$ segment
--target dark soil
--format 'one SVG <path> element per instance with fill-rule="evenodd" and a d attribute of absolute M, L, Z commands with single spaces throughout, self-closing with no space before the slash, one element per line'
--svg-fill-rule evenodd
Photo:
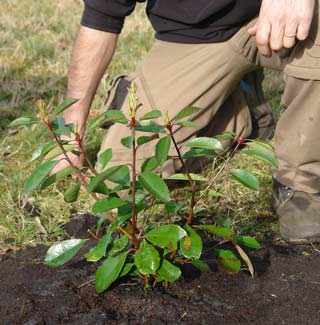
<path fill-rule="evenodd" d="M 17 255 L 9 253 L 0 257 L 0 324 L 78 324 L 212 324 L 320 324 L 320 253 L 307 246 L 271 246 L 255 252 L 251 255 L 258 275 L 253 279 L 245 272 L 235 275 L 230 275 L 217 271 L 210 273 L 201 273 L 189 267 L 185 269 L 183 278 L 168 288 L 155 288 L 144 291 L 142 284 L 126 279 L 104 294 L 97 294 L 91 280 L 94 276 L 95 266 L 84 261 L 81 255 L 66 266 L 55 269 L 47 268 L 42 262 L 47 248 L 43 246 L 28 249 Z"/>

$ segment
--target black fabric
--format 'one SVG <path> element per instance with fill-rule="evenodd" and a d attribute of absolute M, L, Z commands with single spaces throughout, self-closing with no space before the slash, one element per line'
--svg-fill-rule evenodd
<path fill-rule="evenodd" d="M 156 32 L 156 38 L 161 40 L 182 43 L 208 43 L 225 41 L 238 31 L 244 24 L 258 14 L 262 0 L 148 0 L 146 9 L 148 17 Z M 82 25 L 99 30 L 116 33 L 120 33 L 125 19 L 134 9 L 137 2 L 143 2 L 132 0 L 84 0 L 85 4 L 85 8 L 82 20 Z"/>

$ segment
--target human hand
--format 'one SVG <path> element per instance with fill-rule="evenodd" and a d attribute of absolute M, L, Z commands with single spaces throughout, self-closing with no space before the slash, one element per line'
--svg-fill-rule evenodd
<path fill-rule="evenodd" d="M 263 0 L 262 3 L 258 20 L 254 26 L 247 31 L 251 36 L 255 36 L 258 49 L 261 54 L 267 57 L 271 56 L 273 51 L 278 51 L 284 48 L 292 48 L 295 44 L 297 39 L 301 41 L 306 39 L 308 37 L 311 24 L 314 15 L 315 5 L 315 0 Z"/>
<path fill-rule="evenodd" d="M 66 158 L 64 154 L 60 155 L 54 159 L 58 161 L 58 164 L 54 167 L 50 173 L 50 175 L 53 175 L 67 167 L 71 166 L 70 162 L 71 162 L 73 166 L 78 167 L 82 167 L 84 162 L 83 154 L 79 156 L 70 152 L 67 153 L 67 154 L 69 161 Z"/>

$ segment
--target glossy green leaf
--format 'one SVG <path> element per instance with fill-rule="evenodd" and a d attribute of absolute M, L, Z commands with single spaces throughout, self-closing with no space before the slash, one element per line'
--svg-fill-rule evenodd
<path fill-rule="evenodd" d="M 191 149 L 190 151 L 186 152 L 183 156 L 184 159 L 191 159 L 201 157 L 208 157 L 210 158 L 217 157 L 217 153 L 214 151 L 206 149 Z"/>
<path fill-rule="evenodd" d="M 181 205 L 178 203 L 174 201 L 170 201 L 165 204 L 165 208 L 168 214 L 175 214 L 181 209 Z"/>
<path fill-rule="evenodd" d="M 111 167 L 108 169 L 107 170 L 109 173 L 106 178 L 107 179 L 112 182 L 117 184 L 124 185 L 129 185 L 130 183 L 130 173 L 129 168 L 127 165 L 123 165 L 121 166 L 117 166 Z"/>
<path fill-rule="evenodd" d="M 87 186 L 87 190 L 89 193 L 94 192 L 97 187 L 107 179 L 110 175 L 116 171 L 121 169 L 122 167 L 122 165 L 114 167 L 113 167 L 106 170 L 91 178 L 89 183 Z"/>
<path fill-rule="evenodd" d="M 50 247 L 46 254 L 45 260 L 45 264 L 52 267 L 57 267 L 62 265 L 69 261 L 72 257 L 74 257 L 87 241 L 86 239 L 69 239 L 71 240 L 66 240 L 56 244 Z"/>
<path fill-rule="evenodd" d="M 49 174 L 53 168 L 57 165 L 58 161 L 48 161 L 43 163 L 43 164 L 36 168 L 26 181 L 23 188 L 23 192 L 27 194 L 27 195 L 31 195 L 41 184 Z"/>
<path fill-rule="evenodd" d="M 151 120 L 141 120 L 143 121 L 139 121 L 137 126 L 136 129 L 136 130 L 141 132 L 160 133 L 164 133 L 166 132 L 164 127 L 163 127 L 157 123 Z"/>
<path fill-rule="evenodd" d="M 224 150 L 224 149 L 220 141 L 219 142 L 216 138 L 202 137 L 198 137 L 187 142 L 186 145 L 187 147 L 204 149 L 217 151 L 221 151 Z"/>
<path fill-rule="evenodd" d="M 111 161 L 112 157 L 112 149 L 110 148 L 108 148 L 100 154 L 99 154 L 98 158 L 98 162 L 101 169 L 104 169 L 109 162 Z"/>
<path fill-rule="evenodd" d="M 241 264 L 240 260 L 236 257 L 234 253 L 228 250 L 220 249 L 215 249 L 215 253 L 217 258 L 217 261 L 219 265 L 223 270 L 231 272 L 236 272 L 240 271 L 241 265 Z"/>
<path fill-rule="evenodd" d="M 137 138 L 137 143 L 139 146 L 154 140 L 160 137 L 159 136 L 158 134 L 154 134 L 151 136 L 141 136 Z"/>
<path fill-rule="evenodd" d="M 146 275 L 150 274 L 154 274 L 158 269 L 160 265 L 160 256 L 157 250 L 145 240 L 143 240 L 140 245 L 140 247 L 134 256 L 134 263 L 137 268 L 141 274 L 145 274 Z"/>
<path fill-rule="evenodd" d="M 17 119 L 16 119 L 9 124 L 8 127 L 13 127 L 22 126 L 26 125 L 26 126 L 40 123 L 41 121 L 39 119 L 35 118 L 22 117 Z"/>
<path fill-rule="evenodd" d="M 237 181 L 246 187 L 253 190 L 258 191 L 259 189 L 259 181 L 255 175 L 254 175 L 250 172 L 244 169 L 237 169 L 235 170 L 231 170 L 230 173 Z"/>
<path fill-rule="evenodd" d="M 166 281 L 170 282 L 174 282 L 179 279 L 180 275 L 181 277 L 181 272 L 180 268 L 172 264 L 172 263 L 165 259 L 163 259 L 161 266 L 158 271 L 158 274 Z"/>
<path fill-rule="evenodd" d="M 259 160 L 264 161 L 275 167 L 279 166 L 278 165 L 278 161 L 274 154 L 273 153 L 268 151 L 269 150 L 244 150 L 240 152 L 243 154 L 245 154 L 251 156 Z"/>
<path fill-rule="evenodd" d="M 105 198 L 98 201 L 92 206 L 92 211 L 94 214 L 112 210 L 116 208 L 118 208 L 127 204 L 127 202 L 120 199 L 121 198 L 113 197 L 108 197 L 110 198 Z"/>
<path fill-rule="evenodd" d="M 31 161 L 34 161 L 39 158 L 44 156 L 50 151 L 58 145 L 56 141 L 52 141 L 42 145 L 39 147 L 33 152 Z"/>
<path fill-rule="evenodd" d="M 196 127 L 196 124 L 190 121 L 181 121 L 174 124 L 179 125 L 185 127 Z"/>
<path fill-rule="evenodd" d="M 159 163 L 156 157 L 154 156 L 147 158 L 143 163 L 141 167 L 141 171 L 144 172 L 151 171 L 158 167 L 159 167 Z"/>
<path fill-rule="evenodd" d="M 272 146 L 269 142 L 267 142 L 260 140 L 253 140 L 246 142 L 246 147 L 247 147 L 253 150 L 266 151 L 273 153 L 274 150 Z"/>
<path fill-rule="evenodd" d="M 199 225 L 201 226 L 196 226 L 197 228 L 207 230 L 211 232 L 217 236 L 228 239 L 232 239 L 233 235 L 233 231 L 228 228 L 222 227 L 218 227 L 214 225 Z"/>
<path fill-rule="evenodd" d="M 150 231 L 145 235 L 146 239 L 155 245 L 156 245 L 162 248 L 168 247 L 169 244 L 180 241 L 180 240 L 186 236 L 187 236 L 187 232 L 184 229 L 177 225 L 172 224 L 170 225 L 163 225 L 153 229 Z"/>
<path fill-rule="evenodd" d="M 146 120 L 158 118 L 162 116 L 162 114 L 160 110 L 153 110 L 143 115 L 139 120 Z"/>
<path fill-rule="evenodd" d="M 108 227 L 108 229 L 107 234 L 106 234 L 99 240 L 97 245 L 90 250 L 85 256 L 87 261 L 90 262 L 96 262 L 98 261 L 105 256 L 107 249 L 110 244 L 112 239 L 112 235 L 114 231 L 112 228 L 113 227 Z"/>
<path fill-rule="evenodd" d="M 150 172 L 144 172 L 140 174 L 138 179 L 140 183 L 143 187 L 145 189 L 155 197 L 160 200 L 165 202 L 169 202 L 170 201 L 170 197 L 169 190 L 166 184 L 157 174 Z"/>
<path fill-rule="evenodd" d="M 202 240 L 201 238 L 195 230 L 188 225 L 186 224 L 184 227 L 188 234 L 189 235 L 180 240 L 180 248 L 181 252 L 186 258 L 193 259 L 199 259 L 201 255 L 202 251 Z"/>
<path fill-rule="evenodd" d="M 52 149 L 45 157 L 46 160 L 51 160 L 63 154 L 62 149 L 60 147 L 56 147 Z M 69 152 L 77 149 L 75 145 L 64 145 L 63 147 L 65 151 L 65 152 Z"/>
<path fill-rule="evenodd" d="M 108 289 L 110 285 L 118 279 L 120 275 L 126 260 L 128 253 L 129 252 L 125 252 L 113 257 L 108 257 L 104 262 L 97 270 L 95 280 L 95 284 L 97 292 L 100 293 Z"/>
<path fill-rule="evenodd" d="M 195 259 L 197 260 L 192 260 L 191 263 L 193 265 L 199 269 L 200 270 L 204 272 L 211 272 L 211 270 L 208 264 L 199 259 Z"/>
<path fill-rule="evenodd" d="M 176 115 L 175 120 L 176 121 L 178 121 L 182 119 L 192 115 L 200 111 L 200 109 L 196 107 L 187 107 L 183 109 Z"/>
<path fill-rule="evenodd" d="M 134 140 L 132 136 L 129 136 L 121 139 L 121 144 L 125 147 L 129 149 L 131 148 Z"/>
<path fill-rule="evenodd" d="M 156 145 L 155 152 L 155 156 L 158 162 L 161 166 L 166 162 L 168 158 L 168 154 L 170 149 L 171 143 L 171 138 L 168 136 L 161 138 Z"/>
<path fill-rule="evenodd" d="M 69 166 L 59 171 L 53 175 L 49 177 L 42 183 L 41 184 L 40 189 L 42 190 L 48 187 L 58 181 L 66 177 L 71 175 L 74 169 L 72 168 L 74 167 Z"/>
<path fill-rule="evenodd" d="M 215 136 L 215 138 L 220 141 L 234 140 L 236 138 L 236 134 L 232 132 L 225 132 L 223 133 Z"/>
<path fill-rule="evenodd" d="M 119 277 L 123 277 L 127 275 L 128 275 L 128 274 L 132 269 L 134 265 L 134 263 L 126 263 L 123 268 L 119 276 Z"/>
<path fill-rule="evenodd" d="M 174 174 L 168 177 L 167 178 L 167 179 L 172 180 L 178 180 L 185 181 L 189 181 L 189 179 L 186 174 L 178 173 L 180 174 Z M 209 181 L 208 178 L 206 178 L 202 176 L 197 174 L 189 173 L 190 176 L 193 181 L 207 182 Z"/>
<path fill-rule="evenodd" d="M 236 236 L 235 238 L 238 243 L 242 245 L 246 246 L 253 249 L 260 249 L 261 247 L 261 246 L 257 240 L 255 238 L 247 236 Z"/>
<path fill-rule="evenodd" d="M 67 203 L 72 203 L 76 201 L 78 197 L 80 190 L 81 186 L 80 182 L 76 182 L 78 183 L 72 185 L 68 188 L 64 194 L 64 201 Z"/>
<path fill-rule="evenodd" d="M 69 98 L 65 100 L 56 108 L 55 113 L 57 115 L 61 113 L 72 105 L 78 101 L 78 99 L 70 98 Z"/>
<path fill-rule="evenodd" d="M 93 131 L 104 124 L 108 122 L 116 122 L 124 124 L 127 124 L 127 120 L 126 116 L 120 111 L 118 110 L 108 110 L 95 118 L 89 122 L 86 133 L 89 133 Z"/>
<path fill-rule="evenodd" d="M 129 238 L 124 235 L 122 235 L 114 241 L 109 253 L 110 256 L 112 256 L 120 252 L 125 249 L 128 246 L 129 242 Z"/>

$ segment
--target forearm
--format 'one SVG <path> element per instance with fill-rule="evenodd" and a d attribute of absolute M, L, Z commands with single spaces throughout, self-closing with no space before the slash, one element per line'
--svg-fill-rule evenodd
<path fill-rule="evenodd" d="M 63 113 L 66 123 L 78 122 L 81 137 L 85 131 L 85 126 L 91 105 L 97 89 L 102 77 L 108 66 L 113 56 L 116 46 L 118 35 L 111 33 L 100 31 L 81 26 L 74 47 L 68 74 L 68 80 L 67 97 L 79 99 L 79 101 L 68 109 Z"/>

